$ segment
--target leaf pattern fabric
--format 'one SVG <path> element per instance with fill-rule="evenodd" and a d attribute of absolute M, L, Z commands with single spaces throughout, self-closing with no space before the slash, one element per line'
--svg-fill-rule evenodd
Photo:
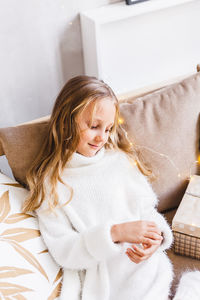
<path fill-rule="evenodd" d="M 15 299 L 20 300 L 57 300 L 60 293 L 62 282 L 62 269 L 58 266 L 49 253 L 44 243 L 39 230 L 37 219 L 34 214 L 22 214 L 21 209 L 22 205 L 27 196 L 28 191 L 15 181 L 0 173 L 0 258 L 0 300 L 11 300 Z"/>

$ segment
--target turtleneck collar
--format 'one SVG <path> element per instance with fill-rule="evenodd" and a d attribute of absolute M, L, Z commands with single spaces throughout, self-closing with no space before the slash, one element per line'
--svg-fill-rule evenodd
<path fill-rule="evenodd" d="M 89 157 L 83 155 L 78 153 L 77 152 L 73 153 L 72 157 L 68 163 L 67 164 L 67 168 L 74 168 L 89 165 L 97 163 L 97 162 L 103 158 L 105 152 L 105 148 L 103 146 L 96 154 L 96 155 Z"/>

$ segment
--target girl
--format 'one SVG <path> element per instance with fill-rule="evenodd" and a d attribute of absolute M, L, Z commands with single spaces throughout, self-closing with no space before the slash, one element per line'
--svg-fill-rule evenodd
<path fill-rule="evenodd" d="M 30 195 L 24 205 L 24 212 L 35 210 L 38 216 L 41 233 L 48 248 L 57 263 L 62 267 L 64 272 L 60 300 L 121 300 L 125 299 L 138 300 L 167 300 L 172 278 L 172 267 L 166 255 L 163 251 L 171 245 L 172 239 L 171 231 L 166 221 L 156 210 L 157 198 L 145 176 L 151 173 L 140 163 L 135 149 L 118 123 L 119 115 L 119 107 L 118 100 L 109 86 L 103 82 L 93 77 L 79 76 L 69 80 L 60 93 L 55 103 L 48 127 L 48 135 L 40 154 L 29 172 L 27 178 L 30 189 Z"/>

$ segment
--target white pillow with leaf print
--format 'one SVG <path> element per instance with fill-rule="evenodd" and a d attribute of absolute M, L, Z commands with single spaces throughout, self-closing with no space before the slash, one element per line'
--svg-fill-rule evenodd
<path fill-rule="evenodd" d="M 22 214 L 21 211 L 22 204 L 27 196 L 28 191 L 16 182 L 4 175 L 0 173 L 0 299 L 3 300 L 15 299 L 22 300 L 49 300 L 58 299 L 59 293 L 61 287 L 62 273 L 61 269 L 55 262 L 47 250 L 39 231 L 37 219 L 34 214 Z"/>

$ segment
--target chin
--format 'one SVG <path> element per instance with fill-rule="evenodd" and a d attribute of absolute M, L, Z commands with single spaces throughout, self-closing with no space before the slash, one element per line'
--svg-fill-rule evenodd
<path fill-rule="evenodd" d="M 89 148 L 89 150 L 86 146 L 86 149 L 81 149 L 83 150 L 79 149 L 81 150 L 77 149 L 77 151 L 78 153 L 84 156 L 89 157 L 95 156 L 97 153 L 98 152 L 102 149 L 102 147 L 98 149 L 93 149 Z"/>
<path fill-rule="evenodd" d="M 88 155 L 86 156 L 91 157 L 96 155 L 96 153 L 100 150 L 88 153 Z"/>
<path fill-rule="evenodd" d="M 97 150 L 89 151 L 85 154 L 84 155 L 88 157 L 91 157 L 96 155 L 99 150 L 100 152 L 100 149 Z"/>

